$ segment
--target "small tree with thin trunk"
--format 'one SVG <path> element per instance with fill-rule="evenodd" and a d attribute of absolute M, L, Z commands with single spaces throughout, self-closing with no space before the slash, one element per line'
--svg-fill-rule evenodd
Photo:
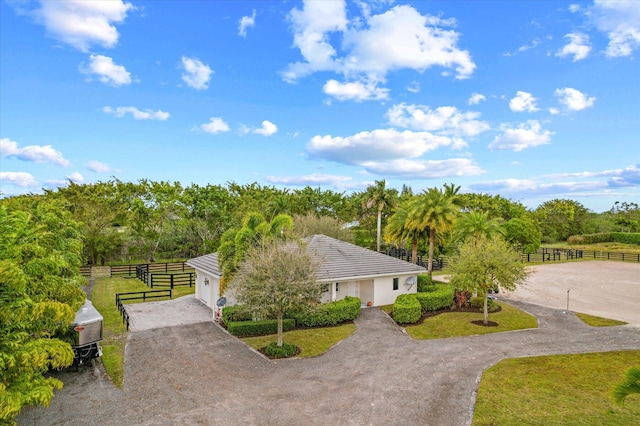
<path fill-rule="evenodd" d="M 277 346 L 281 347 L 283 343 L 283 319 L 289 312 L 302 310 L 318 304 L 324 287 L 321 283 L 316 282 L 317 263 L 313 257 L 307 253 L 305 245 L 300 242 L 285 242 L 272 239 L 266 239 L 256 246 L 249 248 L 245 260 L 231 282 L 230 287 L 238 302 L 243 305 L 256 316 L 264 318 L 277 318 Z"/>
<path fill-rule="evenodd" d="M 500 288 L 506 290 L 513 290 L 526 279 L 527 275 L 519 254 L 500 236 L 487 237 L 482 235 L 466 239 L 459 247 L 458 253 L 451 258 L 448 270 L 451 275 L 451 283 L 459 290 L 476 291 L 484 297 L 484 324 L 488 326 L 488 294 L 490 289 Z"/>

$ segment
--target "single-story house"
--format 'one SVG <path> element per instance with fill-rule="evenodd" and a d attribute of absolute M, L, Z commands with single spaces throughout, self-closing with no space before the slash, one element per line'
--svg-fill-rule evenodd
<path fill-rule="evenodd" d="M 417 275 L 427 270 L 423 267 L 352 244 L 323 235 L 315 235 L 304 239 L 307 249 L 314 257 L 319 259 L 317 278 L 320 282 L 327 283 L 327 289 L 321 298 L 322 302 L 338 301 L 347 296 L 359 297 L 364 305 L 377 306 L 392 304 L 398 295 L 417 292 Z M 218 261 L 218 253 L 213 253 L 188 260 L 186 263 L 196 269 L 196 282 L 195 297 L 214 310 L 219 296 L 219 283 L 222 273 Z"/>

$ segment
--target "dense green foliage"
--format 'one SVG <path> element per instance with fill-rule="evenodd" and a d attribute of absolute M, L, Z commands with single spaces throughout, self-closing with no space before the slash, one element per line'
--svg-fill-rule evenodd
<path fill-rule="evenodd" d="M 264 350 L 266 355 L 272 358 L 287 358 L 291 356 L 295 355 L 298 349 L 295 345 L 285 343 L 281 346 L 277 346 L 276 342 L 271 342 L 266 346 Z"/>
<path fill-rule="evenodd" d="M 427 274 L 421 274 L 417 276 L 417 291 L 419 292 L 423 292 L 434 291 L 435 287 L 432 276 Z"/>
<path fill-rule="evenodd" d="M 78 226 L 58 202 L 48 202 L 42 197 L 20 197 L 4 201 L 0 207 L 0 421 L 11 423 L 25 405 L 49 405 L 54 389 L 62 388 L 62 382 L 45 374 L 49 369 L 66 367 L 72 363 L 74 355 L 70 345 L 58 338 L 66 332 L 78 309 L 85 300 L 85 296 L 80 287 L 82 279 L 79 275 L 82 246 Z"/>
<path fill-rule="evenodd" d="M 458 253 L 451 258 L 448 270 L 451 275 L 450 282 L 456 289 L 477 292 L 484 297 L 484 323 L 488 325 L 488 296 L 489 290 L 500 288 L 507 290 L 514 290 L 516 286 L 523 282 L 527 275 L 519 254 L 505 241 L 500 237 L 487 238 L 481 235 L 465 241 L 458 249 Z"/>
<path fill-rule="evenodd" d="M 418 301 L 420 303 L 422 312 L 434 311 L 450 307 L 453 303 L 454 299 L 455 289 L 453 286 L 446 284 L 435 284 L 432 291 L 415 293 L 415 297 Z"/>
<path fill-rule="evenodd" d="M 476 308 L 480 311 L 483 311 L 484 307 L 484 297 L 472 297 L 470 301 L 471 307 Z M 492 299 L 487 299 L 487 306 L 488 312 L 492 312 L 496 311 L 499 307 L 496 302 Z"/>
<path fill-rule="evenodd" d="M 313 327 L 334 326 L 349 321 L 353 321 L 359 316 L 361 307 L 361 300 L 355 297 L 347 296 L 344 299 L 328 303 L 318 305 L 314 309 L 304 311 L 294 315 L 297 325 L 305 327 Z"/>
<path fill-rule="evenodd" d="M 317 262 L 307 251 L 303 243 L 299 242 L 284 242 L 275 238 L 262 240 L 258 245 L 249 247 L 246 258 L 231 282 L 230 286 L 237 301 L 256 317 L 261 318 L 275 318 L 277 322 L 278 346 L 282 346 L 283 331 L 282 320 L 294 312 L 302 312 L 317 305 L 325 285 L 316 281 Z"/>
<path fill-rule="evenodd" d="M 571 245 L 594 244 L 604 242 L 616 242 L 620 243 L 640 245 L 640 233 L 610 232 L 605 233 L 578 235 L 574 235 L 568 238 L 567 242 Z"/>
<path fill-rule="evenodd" d="M 421 313 L 422 311 L 420 302 L 417 299 L 415 294 L 402 294 L 397 297 L 393 306 L 393 319 L 400 324 L 415 324 L 421 317 Z"/>
<path fill-rule="evenodd" d="M 251 336 L 272 334 L 276 334 L 278 331 L 278 327 L 277 320 L 263 320 L 261 321 L 239 321 L 226 323 L 229 333 L 236 336 Z M 291 319 L 283 319 L 283 331 L 289 331 L 295 329 L 295 320 Z"/>
<path fill-rule="evenodd" d="M 252 321 L 252 314 L 246 308 L 241 305 L 233 305 L 231 306 L 224 306 L 221 313 L 222 317 L 224 323 L 227 324 L 231 322 L 246 321 Z"/>

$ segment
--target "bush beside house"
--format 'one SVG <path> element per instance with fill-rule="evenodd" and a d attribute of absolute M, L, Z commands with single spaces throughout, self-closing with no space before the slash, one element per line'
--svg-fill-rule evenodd
<path fill-rule="evenodd" d="M 318 306 L 316 310 L 300 313 L 294 316 L 296 322 L 298 326 L 307 327 L 313 327 L 334 326 L 344 322 L 355 320 L 359 315 L 361 307 L 361 299 L 354 297 L 346 296 L 344 299 L 324 304 Z"/>
<path fill-rule="evenodd" d="M 393 319 L 400 324 L 412 324 L 417 322 L 421 317 L 422 310 L 421 309 L 421 305 L 414 294 L 404 294 L 397 297 L 393 306 Z"/>

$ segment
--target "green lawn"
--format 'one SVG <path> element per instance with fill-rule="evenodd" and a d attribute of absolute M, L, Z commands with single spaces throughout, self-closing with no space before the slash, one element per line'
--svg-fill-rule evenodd
<path fill-rule="evenodd" d="M 356 328 L 355 324 L 344 324 L 338 326 L 296 330 L 285 332 L 283 340 L 287 343 L 295 345 L 301 348 L 301 353 L 297 356 L 304 357 L 309 357 L 321 355 L 333 346 L 346 338 L 354 332 Z M 266 346 L 271 342 L 277 341 L 277 335 L 268 335 L 266 336 L 248 337 L 240 339 L 253 348 L 257 350 Z"/>
<path fill-rule="evenodd" d="M 555 248 L 579 250 L 592 251 L 614 252 L 635 253 L 640 253 L 640 246 L 633 244 L 629 244 L 613 242 L 606 242 L 591 244 L 570 245 L 566 242 L 557 242 L 559 243 L 547 244 L 542 244 L 542 247 L 549 248 Z"/>
<path fill-rule="evenodd" d="M 408 334 L 415 339 L 432 339 L 484 334 L 508 331 L 531 328 L 537 328 L 537 321 L 535 317 L 505 303 L 496 302 L 503 309 L 499 312 L 489 314 L 489 321 L 498 323 L 498 326 L 492 327 L 486 327 L 472 324 L 471 321 L 484 319 L 482 311 L 474 312 L 459 312 L 453 311 L 447 312 L 431 317 L 425 319 L 422 324 L 410 325 L 405 327 Z"/>
<path fill-rule="evenodd" d="M 94 306 L 100 312 L 104 319 L 103 325 L 104 327 L 103 340 L 101 344 L 103 351 L 102 360 L 106 370 L 116 387 L 122 387 L 124 371 L 124 353 L 126 341 L 126 327 L 122 322 L 122 318 L 115 304 L 115 293 L 146 291 L 152 290 L 140 281 L 134 278 L 113 277 L 111 278 L 97 278 L 93 287 L 91 299 Z M 173 291 L 173 298 L 180 297 L 194 292 L 196 287 L 176 287 Z M 126 303 L 138 303 L 143 301 L 129 301 Z"/>
<path fill-rule="evenodd" d="M 632 366 L 640 366 L 640 350 L 615 352 L 537 357 L 504 360 L 487 370 L 483 375 L 479 389 L 472 425 L 560 425 L 564 426 L 581 425 L 640 425 L 640 395 L 629 396 L 622 407 L 615 405 L 612 401 L 610 394 L 615 385 L 623 380 L 625 371 Z"/>
<path fill-rule="evenodd" d="M 626 325 L 627 323 L 622 321 L 605 318 L 594 316 L 588 314 L 580 313 L 575 313 L 577 317 L 587 324 L 593 327 L 604 327 L 613 326 Z"/>

